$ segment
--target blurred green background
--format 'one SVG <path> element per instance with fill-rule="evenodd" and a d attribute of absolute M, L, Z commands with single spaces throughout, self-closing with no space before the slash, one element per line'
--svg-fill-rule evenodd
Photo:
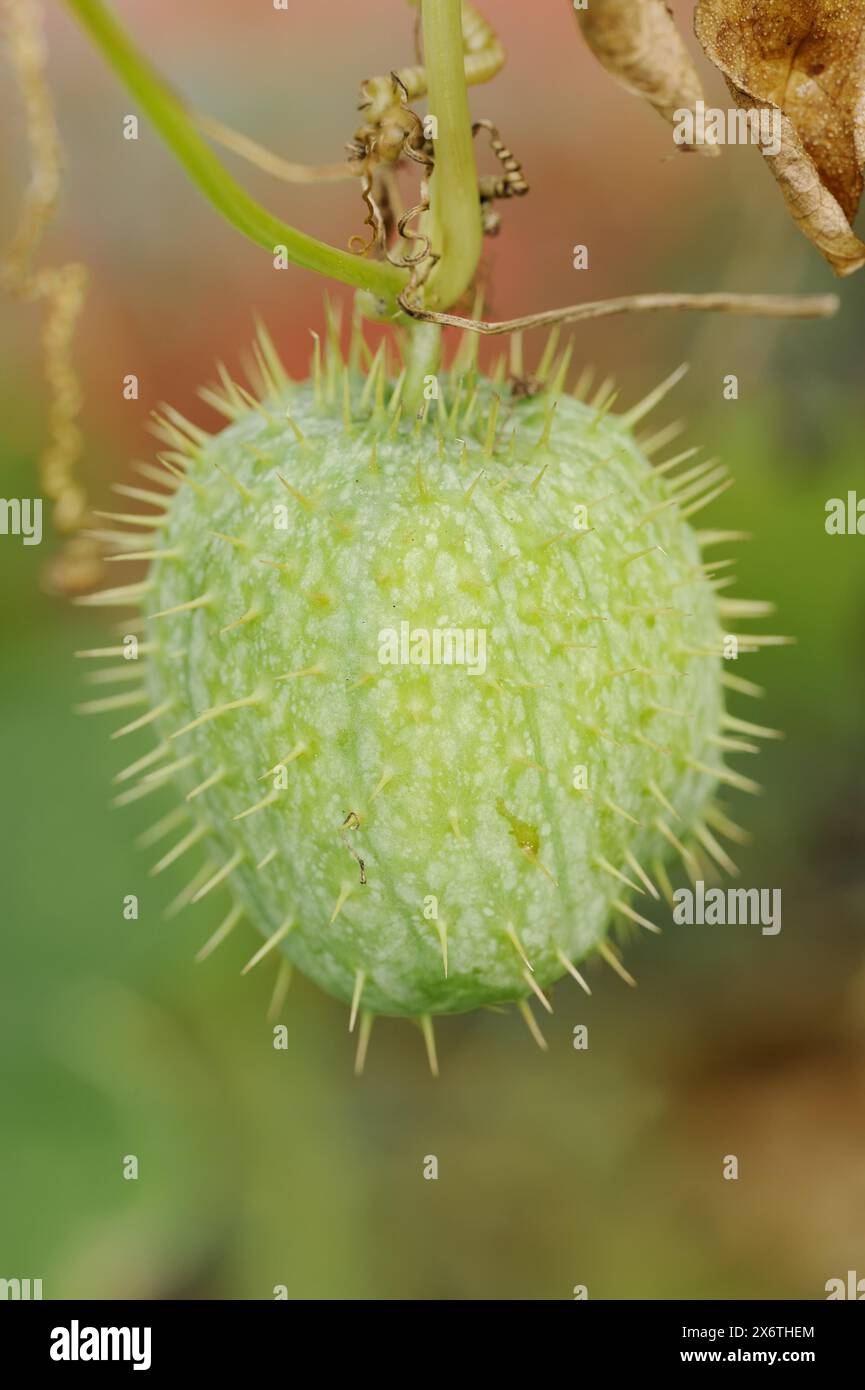
<path fill-rule="evenodd" d="M 674 927 L 627 950 L 636 992 L 607 971 L 591 971 L 592 998 L 567 981 L 557 989 L 547 1057 L 536 1050 L 516 1013 L 455 1018 L 438 1025 L 442 1080 L 429 1078 L 421 1040 L 406 1022 L 378 1021 L 364 1079 L 355 1081 L 344 1009 L 295 976 L 284 1015 L 289 1049 L 275 1052 L 266 1012 L 273 981 L 265 968 L 239 979 L 253 937 L 242 929 L 201 966 L 192 959 L 226 909 L 211 899 L 169 921 L 163 911 L 191 874 L 183 866 L 154 880 L 132 840 L 172 804 L 170 795 L 111 810 L 111 777 L 148 743 L 109 744 L 108 723 L 72 713 L 87 691 L 72 652 L 107 643 L 110 623 L 47 595 L 40 584 L 55 541 L 33 549 L 0 537 L 0 906 L 0 1277 L 43 1278 L 45 1297 L 269 1298 L 280 1283 L 294 1299 L 568 1299 L 578 1283 L 594 1298 L 823 1298 L 826 1279 L 865 1269 L 865 947 L 863 932 L 865 539 L 824 534 L 825 500 L 865 488 L 863 372 L 865 277 L 842 283 L 843 313 L 831 324 L 685 318 L 616 320 L 576 330 L 577 358 L 617 375 L 627 404 L 685 359 L 693 368 L 669 409 L 689 421 L 682 447 L 696 442 L 731 465 L 738 485 L 709 511 L 710 524 L 747 528 L 734 595 L 772 599 L 796 645 L 742 660 L 767 697 L 734 703 L 734 712 L 787 731 L 758 761 L 764 797 L 728 799 L 756 838 L 738 857 L 744 885 L 782 887 L 785 924 L 774 939 L 749 928 Z M 835 280 L 792 225 L 756 150 L 729 148 L 719 160 L 677 157 L 661 120 L 615 87 L 583 47 L 566 0 L 541 8 L 497 0 L 494 20 L 511 56 L 504 76 L 471 96 L 473 114 L 490 116 L 524 163 L 533 193 L 504 211 L 504 232 L 487 250 L 488 313 L 499 316 L 647 289 L 832 290 Z M 304 372 L 323 287 L 299 270 L 273 276 L 268 256 L 225 227 L 186 183 L 145 122 L 138 143 L 121 139 L 121 118 L 134 107 L 58 5 L 48 15 L 52 80 L 67 158 L 65 201 L 42 260 L 83 259 L 92 278 L 76 355 L 85 382 L 86 471 L 97 506 L 155 446 L 146 429 L 149 411 L 165 398 L 209 427 L 215 420 L 194 394 L 218 355 L 236 370 L 260 312 L 295 374 Z M 355 126 L 358 80 L 413 59 L 411 14 L 396 0 L 318 7 L 125 1 L 116 9 L 188 100 L 295 159 L 336 160 Z M 0 332 L 0 429 L 3 496 L 34 496 L 46 405 L 35 310 L 4 302 Z M 355 187 L 292 189 L 238 168 L 252 189 L 301 227 L 342 245 L 363 221 Z M 21 119 L 10 82 L 0 85 L 0 236 L 9 237 L 26 168 Z M 699 59 L 711 102 L 728 105 L 720 79 Z M 123 402 L 121 377 L 139 374 L 141 400 Z M 571 247 L 589 245 L 590 270 L 573 271 Z M 123 921 L 122 898 L 140 894 L 140 920 Z M 589 1052 L 572 1050 L 574 1024 L 589 1025 Z M 725 374 L 739 375 L 739 401 L 721 399 Z M 739 1156 L 739 1181 L 722 1181 L 722 1159 Z M 126 1154 L 140 1159 L 139 1181 L 122 1180 Z M 439 1181 L 423 1180 L 426 1154 L 438 1156 Z"/>

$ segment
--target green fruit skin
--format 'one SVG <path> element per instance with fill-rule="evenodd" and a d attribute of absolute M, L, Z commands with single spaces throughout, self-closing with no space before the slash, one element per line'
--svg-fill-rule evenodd
<path fill-rule="evenodd" d="M 152 702 L 173 704 L 157 727 L 187 765 L 177 775 L 184 794 L 222 768 L 224 776 L 189 804 L 209 828 L 205 845 L 217 868 L 242 853 L 228 886 L 264 938 L 294 919 L 278 948 L 327 992 L 349 1002 L 363 970 L 362 1008 L 395 1016 L 446 1013 L 530 996 L 524 954 L 543 990 L 564 974 L 559 952 L 579 963 L 605 939 L 613 901 L 632 894 L 600 861 L 636 882 L 626 851 L 646 867 L 671 853 L 657 820 L 684 837 L 712 791 L 715 778 L 688 765 L 689 758 L 717 767 L 713 744 L 723 711 L 718 645 L 720 620 L 694 533 L 623 423 L 568 396 L 510 399 L 508 389 L 481 379 L 461 392 L 471 411 L 439 426 L 441 402 L 431 401 L 425 421 L 398 422 L 382 407 L 362 407 L 360 379 L 352 380 L 349 424 L 343 399 L 324 405 L 311 385 L 288 385 L 260 411 L 250 409 L 202 446 L 172 502 L 157 544 L 182 554 L 155 561 L 146 605 Z M 484 629 L 487 671 L 472 676 L 465 666 L 381 665 L 379 633 L 406 620 L 415 628 Z M 274 789 L 270 770 L 302 745 L 271 805 L 234 820 Z M 176 734 L 209 708 L 251 696 L 257 700 Z M 152 616 L 204 595 L 207 605 L 171 616 Z M 575 507 L 587 504 L 589 530 L 575 529 Z M 648 788 L 652 782 L 676 809 L 676 821 Z M 442 397 L 453 404 L 455 383 L 441 376 Z M 587 769 L 587 790 L 573 786 L 580 765 Z M 364 885 L 349 844 L 365 862 Z M 502 406 L 489 430 L 494 395 Z"/>

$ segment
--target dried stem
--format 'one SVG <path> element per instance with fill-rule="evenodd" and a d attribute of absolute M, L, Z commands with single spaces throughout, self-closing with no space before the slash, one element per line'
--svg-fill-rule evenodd
<path fill-rule="evenodd" d="M 578 304 L 503 321 L 485 321 L 422 309 L 411 303 L 405 291 L 399 296 L 400 307 L 415 320 L 468 330 L 487 336 L 496 336 L 536 328 L 608 317 L 620 314 L 674 311 L 705 311 L 757 317 L 819 319 L 833 317 L 841 303 L 836 295 L 806 296 L 757 295 L 718 293 L 699 294 L 673 293 L 640 294 Z"/>
<path fill-rule="evenodd" d="M 355 177 L 355 171 L 347 161 L 317 165 L 312 165 L 287 161 L 244 134 L 208 115 L 194 110 L 190 113 L 197 127 L 210 139 L 267 173 L 284 181 L 296 184 L 311 184 L 337 182 Z"/>

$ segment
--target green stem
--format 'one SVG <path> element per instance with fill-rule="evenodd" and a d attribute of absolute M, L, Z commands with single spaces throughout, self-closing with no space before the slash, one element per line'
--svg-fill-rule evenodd
<path fill-rule="evenodd" d="M 218 211 L 242 233 L 274 254 L 277 247 L 285 247 L 289 261 L 373 294 L 383 307 L 395 308 L 395 298 L 405 283 L 405 274 L 395 266 L 362 258 L 330 246 L 291 227 L 259 205 L 229 174 L 199 133 L 182 103 L 142 55 L 101 0 L 65 0 L 69 8 L 139 104 L 185 170 Z"/>
<path fill-rule="evenodd" d="M 433 250 L 441 257 L 427 280 L 425 299 L 427 307 L 441 310 L 450 306 L 464 293 L 474 277 L 481 252 L 482 233 L 477 176 L 464 65 L 461 0 L 422 0 L 424 54 L 428 80 L 429 113 L 437 119 L 438 131 L 434 146 L 436 167 L 430 181 L 430 225 Z"/>
<path fill-rule="evenodd" d="M 410 322 L 405 358 L 406 374 L 402 395 L 402 400 L 407 410 L 416 411 L 422 404 L 424 396 L 425 377 L 436 375 L 441 361 L 441 328 L 436 324 Z"/>

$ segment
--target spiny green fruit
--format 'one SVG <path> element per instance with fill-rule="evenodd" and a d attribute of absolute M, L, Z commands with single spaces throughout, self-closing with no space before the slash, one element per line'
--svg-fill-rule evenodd
<path fill-rule="evenodd" d="M 261 402 L 224 376 L 222 393 L 204 393 L 231 421 L 213 437 L 170 412 L 161 420 L 176 488 L 154 525 L 155 553 L 144 595 L 149 712 L 126 727 L 157 729 L 158 747 L 138 763 L 150 785 L 173 778 L 191 818 L 159 869 L 202 841 L 208 858 L 186 896 L 200 898 L 225 883 L 236 902 L 221 935 L 245 914 L 273 948 L 369 1021 L 377 1013 L 420 1017 L 516 1000 L 539 1038 L 527 1004 L 568 971 L 597 951 L 629 979 L 606 936 L 613 913 L 655 929 L 630 903 L 670 890 L 663 860 L 677 849 L 694 877 L 700 854 L 730 864 L 707 823 L 730 828 L 709 800 L 718 780 L 747 783 L 721 766 L 725 727 L 751 728 L 724 715 L 721 646 L 723 609 L 688 516 L 714 494 L 720 471 L 685 455 L 653 469 L 632 431 L 662 390 L 624 417 L 563 393 L 567 357 L 534 394 L 462 367 L 437 378 L 419 415 L 404 413 L 380 352 L 365 377 L 333 354 L 309 384 L 289 383 L 267 337 L 258 344 Z"/>

